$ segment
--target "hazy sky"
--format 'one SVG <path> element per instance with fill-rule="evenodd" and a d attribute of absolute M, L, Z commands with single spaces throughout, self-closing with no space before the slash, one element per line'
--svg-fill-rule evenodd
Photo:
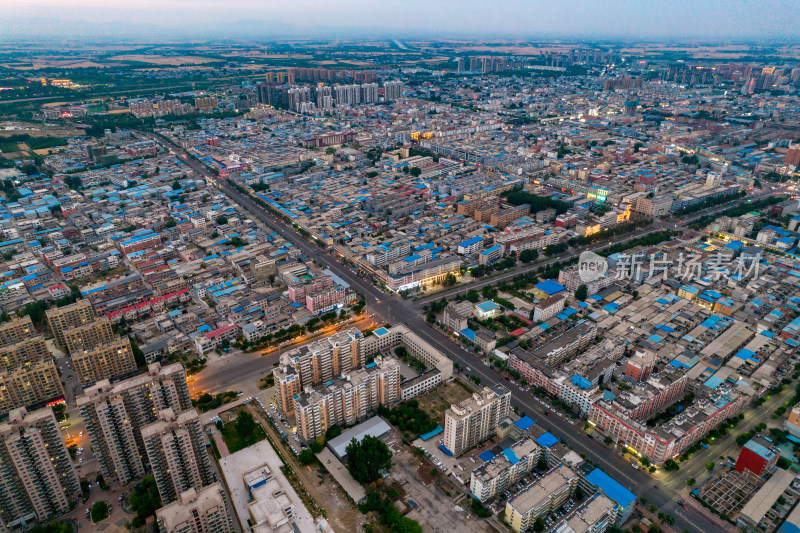
<path fill-rule="evenodd" d="M 0 0 L 0 39 L 23 35 L 48 36 L 91 36 L 194 37 L 201 38 L 273 36 L 302 38 L 320 36 L 446 36 L 572 37 L 576 38 L 623 37 L 648 40 L 679 39 L 772 39 L 797 38 L 800 27 L 800 0 L 396 0 Z"/>

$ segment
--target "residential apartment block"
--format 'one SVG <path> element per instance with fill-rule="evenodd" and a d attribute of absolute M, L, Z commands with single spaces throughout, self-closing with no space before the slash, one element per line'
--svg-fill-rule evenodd
<path fill-rule="evenodd" d="M 498 426 L 509 414 L 511 392 L 503 386 L 498 384 L 491 387 L 485 386 L 482 391 L 473 393 L 471 397 L 458 404 L 454 404 L 445 412 L 444 445 L 453 455 L 458 456 L 485 440 L 496 432 Z"/>
<path fill-rule="evenodd" d="M 142 438 L 147 455 L 160 495 L 162 504 L 168 504 L 177 500 L 182 494 L 191 489 L 198 490 L 215 482 L 215 477 L 205 445 L 206 438 L 196 411 L 192 408 L 176 413 L 172 408 L 158 411 L 158 421 L 141 428 Z"/>
<path fill-rule="evenodd" d="M 193 408 L 183 367 L 179 363 L 163 367 L 156 363 L 149 365 L 147 373 L 113 384 L 104 380 L 84 390 L 84 395 L 77 397 L 77 405 L 102 473 L 106 479 L 125 484 L 144 475 L 144 462 L 147 455 L 141 435 L 141 429 L 157 420 L 157 413 L 165 408 L 180 412 Z"/>
<path fill-rule="evenodd" d="M 395 358 L 378 356 L 363 369 L 355 370 L 336 379 L 311 387 L 306 387 L 303 392 L 293 397 L 295 416 L 300 437 L 306 441 L 311 441 L 324 434 L 331 425 L 351 425 L 364 419 L 382 405 L 390 405 L 400 400 L 401 396 L 399 363 Z"/>
<path fill-rule="evenodd" d="M 548 472 L 525 490 L 507 502 L 505 510 L 505 521 L 515 533 L 522 533 L 533 527 L 537 518 L 541 517 L 563 505 L 573 493 L 578 484 L 579 476 L 567 466 L 561 464 Z"/>
<path fill-rule="evenodd" d="M 193 488 L 181 493 L 177 500 L 156 510 L 156 520 L 159 530 L 164 533 L 233 533 L 234 529 L 226 505 L 226 492 L 220 482 L 216 482 L 210 485 L 198 489 Z"/>
<path fill-rule="evenodd" d="M 30 521 L 46 521 L 69 511 L 71 501 L 80 494 L 79 479 L 52 410 L 47 408 L 29 412 L 23 407 L 11 411 L 7 421 L 0 425 L 0 517 L 6 527 L 21 526 Z"/>
<path fill-rule="evenodd" d="M 95 316 L 91 303 L 85 299 L 80 299 L 74 303 L 66 306 L 46 310 L 46 314 L 50 328 L 55 338 L 58 345 L 63 347 L 67 346 L 65 334 L 66 330 L 83 325 L 91 321 Z"/>
<path fill-rule="evenodd" d="M 515 443 L 509 448 L 474 470 L 471 474 L 470 483 L 470 490 L 472 495 L 483 503 L 485 503 L 515 484 L 536 466 L 539 458 L 543 456 L 541 446 L 529 438 L 523 438 Z"/>

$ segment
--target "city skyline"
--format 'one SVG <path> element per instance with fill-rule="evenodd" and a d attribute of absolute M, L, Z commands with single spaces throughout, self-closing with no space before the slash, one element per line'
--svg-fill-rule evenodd
<path fill-rule="evenodd" d="M 417 0 L 407 0 L 390 5 L 366 4 L 352 0 L 331 4 L 313 0 L 291 5 L 272 1 L 235 0 L 224 4 L 210 1 L 188 3 L 183 0 L 137 2 L 135 9 L 120 2 L 34 0 L 5 8 L 0 18 L 5 40 L 28 37 L 51 38 L 188 38 L 290 38 L 297 39 L 331 37 L 339 38 L 416 37 L 457 38 L 484 37 L 660 40 L 794 40 L 794 31 L 800 24 L 796 3 L 789 0 L 778 0 L 766 11 L 759 2 L 740 0 L 735 8 L 718 0 L 666 2 L 660 1 L 632 5 L 620 0 L 597 2 L 570 0 L 556 4 L 534 0 L 521 4 L 504 0 L 487 5 L 479 2 L 458 2 L 447 0 L 433 4 L 423 4 Z M 419 18 L 422 9 L 428 14 Z"/>

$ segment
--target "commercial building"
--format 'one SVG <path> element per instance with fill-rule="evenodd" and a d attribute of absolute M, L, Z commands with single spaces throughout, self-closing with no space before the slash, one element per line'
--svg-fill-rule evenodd
<path fill-rule="evenodd" d="M 485 386 L 482 391 L 473 393 L 471 397 L 466 399 L 458 404 L 452 404 L 445 414 L 444 446 L 454 455 L 458 456 L 485 440 L 496 432 L 498 426 L 508 415 L 511 392 L 502 385 L 498 384 L 491 387 Z"/>
<path fill-rule="evenodd" d="M 776 468 L 778 460 L 780 456 L 780 450 L 769 438 L 758 435 L 744 444 L 740 452 L 735 465 L 735 470 L 743 474 L 746 469 L 758 476 L 762 477 Z"/>
<path fill-rule="evenodd" d="M 105 479 L 125 484 L 144 475 L 144 460 L 147 455 L 141 435 L 142 428 L 156 421 L 158 412 L 165 409 L 181 412 L 192 408 L 190 396 L 183 367 L 179 363 L 163 367 L 156 363 L 149 365 L 147 373 L 113 384 L 104 380 L 84 390 L 84 394 L 78 397 L 76 402 L 102 473 Z"/>
<path fill-rule="evenodd" d="M 208 486 L 197 489 L 193 488 L 181 493 L 179 499 L 156 510 L 156 520 L 159 530 L 164 533 L 233 533 L 234 529 L 226 507 L 226 493 L 219 481 Z"/>
<path fill-rule="evenodd" d="M 80 493 L 79 480 L 59 427 L 52 410 L 49 407 L 28 413 L 24 407 L 10 411 L 8 420 L 0 425 L 0 516 L 5 526 L 24 526 L 26 522 L 48 520 L 69 511 L 72 499 Z"/>
<path fill-rule="evenodd" d="M 567 466 L 559 464 L 522 492 L 507 502 L 505 510 L 505 521 L 515 533 L 522 533 L 531 528 L 537 519 L 558 508 L 566 502 L 574 491 L 578 483 L 578 475 Z"/>
<path fill-rule="evenodd" d="M 177 413 L 171 408 L 158 411 L 158 421 L 141 428 L 142 439 L 163 505 L 177 500 L 181 494 L 191 489 L 197 490 L 214 482 L 215 478 L 205 444 L 206 438 L 196 411 L 193 408 Z"/>
<path fill-rule="evenodd" d="M 483 503 L 485 503 L 515 484 L 535 467 L 542 454 L 542 448 L 534 441 L 528 438 L 523 438 L 490 460 L 474 470 L 471 474 L 470 483 L 470 490 L 473 496 Z"/>
<path fill-rule="evenodd" d="M 69 329 L 83 325 L 91 321 L 95 316 L 90 302 L 85 299 L 80 299 L 74 303 L 66 306 L 47 310 L 46 314 L 50 328 L 59 346 L 66 347 L 66 338 L 64 332 Z"/>

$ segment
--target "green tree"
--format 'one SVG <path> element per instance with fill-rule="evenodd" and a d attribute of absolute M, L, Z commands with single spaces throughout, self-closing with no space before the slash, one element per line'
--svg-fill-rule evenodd
<path fill-rule="evenodd" d="M 580 301 L 584 301 L 588 296 L 588 289 L 586 285 L 582 284 L 576 289 L 575 294 L 575 298 Z"/>
<path fill-rule="evenodd" d="M 108 509 L 108 504 L 104 501 L 95 502 L 90 511 L 91 515 L 92 522 L 96 523 L 100 522 L 105 519 L 109 516 Z"/>
<path fill-rule="evenodd" d="M 56 520 L 45 524 L 33 526 L 26 531 L 29 533 L 73 533 L 73 526 L 70 524 L 60 520 Z"/>
<path fill-rule="evenodd" d="M 327 429 L 325 436 L 327 440 L 334 439 L 342 434 L 342 429 L 337 423 Z"/>
<path fill-rule="evenodd" d="M 534 531 L 538 533 L 544 531 L 545 527 L 544 520 L 540 517 L 538 517 L 534 523 L 533 528 Z"/>
<path fill-rule="evenodd" d="M 226 216 L 222 215 L 221 215 L 217 217 L 216 218 L 216 223 L 219 225 L 224 225 L 228 224 L 228 219 Z"/>
<path fill-rule="evenodd" d="M 529 263 L 534 261 L 538 258 L 538 254 L 537 250 L 531 249 L 526 249 L 521 252 L 519 258 L 522 263 Z"/>
<path fill-rule="evenodd" d="M 409 174 L 414 177 L 416 177 L 420 176 L 422 171 L 421 170 L 419 167 L 413 167 L 409 170 Z"/>
<path fill-rule="evenodd" d="M 143 478 L 141 483 L 135 486 L 132 490 L 129 497 L 129 501 L 131 508 L 136 514 L 130 524 L 135 528 L 143 527 L 148 518 L 154 515 L 156 510 L 162 506 L 155 480 L 154 475 L 148 475 Z"/>
<path fill-rule="evenodd" d="M 346 449 L 347 457 L 347 466 L 348 470 L 354 479 L 364 484 L 371 483 L 381 477 L 384 472 L 388 472 L 391 467 L 392 454 L 386 445 L 379 439 L 373 436 L 367 435 L 359 442 L 354 439 L 348 445 Z"/>
<path fill-rule="evenodd" d="M 692 487 L 696 482 L 695 478 L 690 478 L 686 480 L 687 486 Z"/>
<path fill-rule="evenodd" d="M 256 423 L 252 415 L 247 411 L 240 411 L 237 417 L 235 425 L 237 431 L 240 435 L 245 436 L 252 434 L 256 428 Z"/>
<path fill-rule="evenodd" d="M 171 228 L 177 226 L 177 223 L 174 218 L 170 217 L 169 217 L 166 222 L 165 225 L 166 228 Z"/>
<path fill-rule="evenodd" d="M 307 448 L 302 450 L 298 456 L 298 458 L 303 465 L 307 465 L 311 464 L 316 460 L 316 456 L 312 450 Z"/>
<path fill-rule="evenodd" d="M 178 180 L 174 180 L 171 185 L 171 188 L 176 191 L 181 189 L 181 186 Z"/>

